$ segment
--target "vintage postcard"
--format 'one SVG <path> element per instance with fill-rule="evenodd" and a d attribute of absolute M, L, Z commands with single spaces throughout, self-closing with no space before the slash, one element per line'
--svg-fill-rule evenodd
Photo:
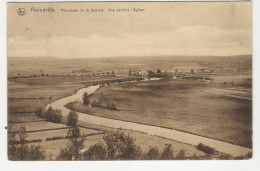
<path fill-rule="evenodd" d="M 7 7 L 8 113 L 8 159 L 12 161 L 53 160 L 63 161 L 78 160 L 85 161 L 94 160 L 216 160 L 251 159 L 253 153 L 252 128 L 252 4 L 249 0 L 238 2 L 54 2 L 22 3 L 8 2 Z"/>

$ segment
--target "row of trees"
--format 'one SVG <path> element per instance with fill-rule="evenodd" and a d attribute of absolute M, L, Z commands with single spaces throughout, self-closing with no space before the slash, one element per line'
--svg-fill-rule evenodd
<path fill-rule="evenodd" d="M 61 110 L 57 109 L 53 109 L 52 107 L 49 107 L 47 111 L 44 108 L 40 107 L 40 108 L 35 111 L 37 112 L 35 112 L 38 117 L 43 118 L 47 121 L 53 122 L 56 123 L 60 123 L 62 118 L 62 114 Z M 76 125 L 78 121 L 78 116 L 77 112 L 73 111 L 70 111 L 67 117 L 67 122 L 65 123 L 69 126 L 76 126 Z"/>
<path fill-rule="evenodd" d="M 62 114 L 61 110 L 57 109 L 54 109 L 50 106 L 47 111 L 42 107 L 40 107 L 40 108 L 35 111 L 37 112 L 35 112 L 38 117 L 43 118 L 47 121 L 56 123 L 60 123 L 61 122 Z"/>
<path fill-rule="evenodd" d="M 100 102 L 98 100 L 97 102 L 94 100 L 91 104 L 90 101 L 89 99 L 90 95 L 86 92 L 85 94 L 84 92 L 83 99 L 83 103 L 84 105 L 88 105 L 92 104 L 91 105 L 91 106 L 96 107 L 103 108 L 111 110 L 117 110 L 117 108 L 115 104 L 113 102 L 112 104 L 108 103 L 106 106 L 102 106 Z"/>

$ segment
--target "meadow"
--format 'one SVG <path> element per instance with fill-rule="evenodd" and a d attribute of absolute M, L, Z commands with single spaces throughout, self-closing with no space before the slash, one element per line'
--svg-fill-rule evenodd
<path fill-rule="evenodd" d="M 96 107 L 88 107 L 80 103 L 71 103 L 66 106 L 69 108 L 81 112 L 109 118 L 117 119 L 175 129 L 228 142 L 247 147 L 252 147 L 252 101 L 249 100 L 209 93 L 209 91 L 213 91 L 217 88 L 223 89 L 232 87 L 236 88 L 237 85 L 227 85 L 215 83 L 207 83 L 196 80 L 186 80 L 182 79 L 178 80 L 169 79 L 161 81 L 141 82 L 108 86 L 101 88 L 90 98 L 90 102 L 99 102 L 103 106 L 107 106 L 108 103 L 116 106 L 117 110 L 112 110 Z"/>

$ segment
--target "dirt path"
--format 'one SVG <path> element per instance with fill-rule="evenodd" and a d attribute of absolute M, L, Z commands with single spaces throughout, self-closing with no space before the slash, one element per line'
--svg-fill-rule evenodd
<path fill-rule="evenodd" d="M 84 113 L 79 113 L 78 111 L 79 120 L 89 122 L 98 125 L 114 128 L 121 128 L 136 131 L 142 132 L 146 133 L 150 135 L 154 135 L 166 138 L 196 146 L 200 143 L 202 143 L 208 146 L 215 148 L 217 151 L 232 155 L 233 156 L 238 156 L 247 154 L 248 152 L 252 152 L 252 149 L 243 147 L 225 142 L 220 141 L 184 132 L 171 129 L 154 126 L 141 124 L 130 122 L 124 121 L 105 118 L 91 115 Z M 50 106 L 55 109 L 61 109 L 63 116 L 67 116 L 70 110 L 64 107 L 67 103 L 78 101 L 82 102 L 83 93 L 87 92 L 89 94 L 93 93 L 101 86 L 97 85 L 81 89 L 75 94 L 56 101 L 46 106 L 46 110 Z"/>

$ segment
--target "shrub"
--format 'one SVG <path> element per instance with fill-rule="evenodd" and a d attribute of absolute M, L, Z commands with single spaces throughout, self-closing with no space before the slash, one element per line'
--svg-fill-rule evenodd
<path fill-rule="evenodd" d="M 101 105 L 99 101 L 97 101 L 96 106 L 97 107 L 101 107 Z"/>
<path fill-rule="evenodd" d="M 215 149 L 205 145 L 201 143 L 198 145 L 197 144 L 197 149 L 198 149 L 207 154 L 214 154 L 215 153 Z"/>
<path fill-rule="evenodd" d="M 114 105 L 116 104 L 112 104 L 110 107 L 111 110 L 117 110 L 116 106 Z"/>
<path fill-rule="evenodd" d="M 177 159 L 181 160 L 185 159 L 185 151 L 184 150 L 180 150 L 178 154 L 176 156 Z"/>
<path fill-rule="evenodd" d="M 45 117 L 46 110 L 42 107 L 39 108 L 35 111 L 37 112 L 35 112 L 38 117 L 43 118 Z"/>
<path fill-rule="evenodd" d="M 85 160 L 106 160 L 107 158 L 107 149 L 105 145 L 103 143 L 99 142 L 99 143 L 92 145 L 85 153 L 84 151 L 83 158 Z"/>
<path fill-rule="evenodd" d="M 29 153 L 30 159 L 31 160 L 44 160 L 45 158 L 45 153 L 41 148 L 39 145 L 33 146 L 35 145 L 31 145 Z"/>
<path fill-rule="evenodd" d="M 19 134 L 18 132 L 19 140 L 20 144 L 24 144 L 26 141 L 27 136 L 26 132 L 26 128 L 25 125 L 23 125 L 19 127 Z"/>
<path fill-rule="evenodd" d="M 234 159 L 239 160 L 245 159 L 249 159 L 252 158 L 252 152 L 249 152 L 245 155 L 243 155 L 235 157 Z"/>
<path fill-rule="evenodd" d="M 146 155 L 143 157 L 147 160 L 159 160 L 160 158 L 160 153 L 158 147 L 151 147 L 148 151 Z"/>
<path fill-rule="evenodd" d="M 66 138 L 63 136 L 53 136 L 55 137 L 50 137 L 46 138 L 46 141 L 57 140 Z"/>
<path fill-rule="evenodd" d="M 66 148 L 62 149 L 61 147 L 60 152 L 59 156 L 55 159 L 58 160 L 62 160 L 67 161 L 68 160 L 72 160 L 73 156 L 71 152 L 71 149 Z"/>
<path fill-rule="evenodd" d="M 73 111 L 70 111 L 67 117 L 67 125 L 70 126 L 76 126 L 78 122 L 78 116 L 77 112 Z"/>
<path fill-rule="evenodd" d="M 109 103 L 106 105 L 106 109 L 110 109 L 110 107 L 111 107 Z"/>
<path fill-rule="evenodd" d="M 200 158 L 194 153 L 191 159 L 194 160 L 199 160 Z"/>
<path fill-rule="evenodd" d="M 167 145 L 166 147 L 164 147 L 161 157 L 161 159 L 166 160 L 170 160 L 174 159 L 174 152 L 171 144 Z"/>
<path fill-rule="evenodd" d="M 90 101 L 89 100 L 89 96 L 87 92 L 85 92 L 83 96 L 83 104 L 88 105 L 89 105 Z"/>
<path fill-rule="evenodd" d="M 96 101 L 94 100 L 91 105 L 94 107 L 96 107 Z"/>

